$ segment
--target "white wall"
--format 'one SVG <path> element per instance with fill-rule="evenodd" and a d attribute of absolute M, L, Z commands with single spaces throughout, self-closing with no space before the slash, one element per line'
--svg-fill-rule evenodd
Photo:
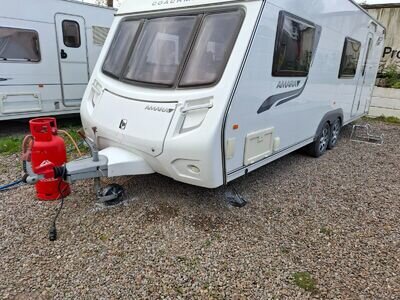
<path fill-rule="evenodd" d="M 372 103 L 370 108 L 369 115 L 374 116 L 384 116 L 388 117 L 392 116 L 400 118 L 400 89 L 393 89 L 376 87 L 373 94 Z"/>

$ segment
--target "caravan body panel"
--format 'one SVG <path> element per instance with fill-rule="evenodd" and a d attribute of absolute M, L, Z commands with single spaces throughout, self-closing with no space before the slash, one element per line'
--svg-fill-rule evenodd
<path fill-rule="evenodd" d="M 260 130 L 273 128 L 273 139 L 279 140 L 279 145 L 271 145 L 271 152 L 254 164 L 259 165 L 278 156 L 280 152 L 301 147 L 313 140 L 320 123 L 327 113 L 338 110 L 342 111 L 342 125 L 367 114 L 383 45 L 384 28 L 379 26 L 370 17 L 349 1 L 310 1 L 305 6 L 305 1 L 300 2 L 292 0 L 272 0 L 267 3 L 245 65 L 232 100 L 227 118 L 225 133 L 225 140 L 235 141 L 236 151 L 226 162 L 227 180 L 231 180 L 252 169 L 252 165 L 247 165 L 243 159 L 249 135 Z M 295 18 L 314 25 L 317 29 L 315 35 L 315 48 L 309 73 L 305 76 L 282 75 L 278 76 L 271 73 L 273 69 L 279 27 L 278 23 L 282 12 L 286 12 Z M 361 42 L 361 47 L 355 76 L 339 78 L 339 74 L 345 40 L 348 37 Z M 293 97 L 275 103 L 267 109 L 260 109 L 267 100 L 287 93 L 294 93 Z M 235 130 L 231 127 L 238 122 L 241 126 L 241 131 Z"/>
<path fill-rule="evenodd" d="M 245 11 L 246 15 L 237 38 L 241 43 L 236 42 L 232 50 L 232 58 L 227 63 L 222 77 L 217 85 L 208 86 L 204 88 L 183 88 L 179 89 L 159 88 L 149 85 L 133 85 L 108 76 L 102 70 L 107 54 L 121 23 L 125 20 L 147 17 L 147 14 L 135 13 L 125 16 L 117 16 L 105 45 L 105 50 L 101 55 L 84 97 L 81 109 L 82 121 L 87 135 L 94 139 L 94 135 L 90 128 L 98 126 L 97 139 L 102 148 L 112 145 L 121 147 L 144 157 L 156 172 L 186 183 L 207 187 L 217 187 L 223 183 L 221 153 L 221 131 L 226 104 L 232 90 L 261 8 L 261 1 L 235 3 L 235 5 L 223 4 L 207 7 L 212 11 L 236 10 Z M 138 110 L 131 110 L 123 112 L 124 117 L 119 110 L 120 106 L 114 104 L 108 96 L 109 91 L 118 96 L 123 103 L 143 102 L 153 107 L 163 108 L 170 103 L 174 103 L 175 107 L 169 128 L 165 138 L 161 140 L 163 144 L 162 153 L 156 151 L 156 155 L 128 141 L 138 140 L 141 133 L 137 132 L 131 119 L 136 119 L 144 124 L 151 122 L 159 124 L 161 115 L 167 114 L 156 109 L 150 112 L 152 116 L 145 114 L 145 106 Z M 204 13 L 204 8 L 200 8 L 180 9 L 168 11 L 167 15 Z M 118 128 L 123 117 L 129 123 L 124 131 Z M 151 14 L 152 19 L 165 16 L 165 12 L 156 12 Z M 109 115 L 100 117 L 96 115 L 97 111 L 103 111 L 109 109 Z M 151 133 L 147 138 L 146 143 L 151 142 Z M 153 146 L 158 148 L 154 141 Z M 162 132 L 166 129 L 160 128 Z"/>
<path fill-rule="evenodd" d="M 294 0 L 256 1 L 142 1 L 138 3 L 127 0 L 118 13 L 85 94 L 81 109 L 82 120 L 87 136 L 96 141 L 100 148 L 118 147 L 142 157 L 154 171 L 183 182 L 209 188 L 218 187 L 312 142 L 322 121 L 334 115 L 340 116 L 343 125 L 365 114 L 369 106 L 370 93 L 383 45 L 384 29 L 350 0 L 322 1 L 307 0 L 300 3 Z M 224 35 L 213 41 L 220 27 L 212 22 L 212 18 L 226 22 L 227 16 L 241 21 L 231 51 L 221 43 Z M 352 70 L 353 52 L 345 55 L 346 63 L 342 64 L 345 42 L 349 38 L 348 42 L 359 55 L 356 70 Z M 298 39 L 301 27 L 304 33 L 301 45 L 279 44 L 282 49 L 276 55 L 279 38 Z M 214 74 L 209 70 L 225 61 L 220 78 L 205 84 Z M 371 31 L 373 32 L 368 56 L 365 44 Z M 293 76 L 291 68 L 300 62 L 301 66 Z M 288 58 L 287 70 L 281 70 L 282 63 Z M 217 49 L 229 54 L 226 60 Z M 292 24 L 297 24 L 296 30 L 290 31 Z M 278 33 L 282 27 L 288 34 Z M 124 63 L 114 59 L 116 54 Z M 128 49 L 124 53 L 115 49 Z"/>

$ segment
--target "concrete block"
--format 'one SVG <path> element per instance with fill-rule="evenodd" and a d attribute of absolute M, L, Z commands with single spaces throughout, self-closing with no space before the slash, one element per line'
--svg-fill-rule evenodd
<path fill-rule="evenodd" d="M 371 106 L 384 108 L 391 109 L 400 109 L 400 97 L 399 99 L 389 98 L 373 97 L 372 100 Z"/>
<path fill-rule="evenodd" d="M 373 117 L 378 117 L 382 116 L 389 117 L 395 117 L 400 118 L 400 110 L 389 109 L 385 108 L 374 107 L 370 107 L 369 115 Z"/>

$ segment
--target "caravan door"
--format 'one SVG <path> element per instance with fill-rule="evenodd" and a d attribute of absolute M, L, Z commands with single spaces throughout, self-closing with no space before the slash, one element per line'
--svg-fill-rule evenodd
<path fill-rule="evenodd" d="M 64 14 L 56 14 L 55 17 L 57 39 L 61 86 L 64 106 L 79 106 L 89 79 L 88 60 L 85 21 L 83 17 Z"/>
<path fill-rule="evenodd" d="M 358 116 L 368 111 L 368 107 L 367 106 L 371 99 L 373 90 L 374 83 L 376 76 L 376 71 L 371 64 L 370 60 L 373 48 L 374 37 L 373 33 L 369 32 L 367 37 L 366 44 L 366 50 L 363 52 L 365 53 L 362 61 L 362 65 L 360 82 L 361 83 L 358 89 L 359 92 L 357 93 L 353 103 L 352 116 Z"/>

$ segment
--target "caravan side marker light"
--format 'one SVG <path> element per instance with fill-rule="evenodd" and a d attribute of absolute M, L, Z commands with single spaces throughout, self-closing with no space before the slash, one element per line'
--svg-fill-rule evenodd
<path fill-rule="evenodd" d="M 238 124 L 234 124 L 233 126 L 233 130 L 238 130 L 239 129 L 239 125 Z"/>

